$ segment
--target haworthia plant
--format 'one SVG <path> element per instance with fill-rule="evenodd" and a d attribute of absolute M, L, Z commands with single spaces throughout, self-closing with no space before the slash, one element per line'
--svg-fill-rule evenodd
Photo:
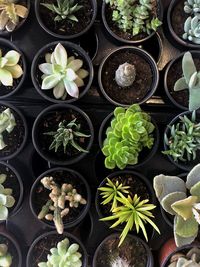
<path fill-rule="evenodd" d="M 200 44 L 200 19 L 199 15 L 197 15 L 193 17 L 188 17 L 184 24 L 184 30 L 183 39 L 188 40 L 196 44 Z"/>

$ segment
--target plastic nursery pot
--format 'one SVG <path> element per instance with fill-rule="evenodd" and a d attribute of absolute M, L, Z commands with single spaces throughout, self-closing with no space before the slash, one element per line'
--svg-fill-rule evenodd
<path fill-rule="evenodd" d="M 97 13 L 97 4 L 96 0 L 79 0 L 78 4 L 83 6 L 80 10 L 73 14 L 77 17 L 78 21 L 79 22 L 73 22 L 73 23 L 65 19 L 63 21 L 54 23 L 54 18 L 58 15 L 54 13 L 49 10 L 45 7 L 40 4 L 43 3 L 49 3 L 49 1 L 45 0 L 36 0 L 35 3 L 35 11 L 37 19 L 41 27 L 49 34 L 59 39 L 64 39 L 68 40 L 77 38 L 81 36 L 87 32 L 92 26 L 94 23 Z M 56 1 L 53 1 L 54 4 L 56 4 Z"/>
<path fill-rule="evenodd" d="M 120 247 L 118 247 L 119 241 L 119 234 L 115 233 L 105 238 L 100 244 L 96 250 L 93 259 L 92 267 L 107 267 L 111 266 L 111 264 L 116 262 L 116 266 L 129 266 L 133 266 L 150 267 L 154 267 L 154 262 L 152 254 L 150 249 L 146 243 L 138 237 L 133 235 L 128 235 L 125 240 Z M 122 260 L 124 261 L 124 265 L 122 265 Z"/>
<path fill-rule="evenodd" d="M 55 165 L 68 165 L 73 164 L 79 161 L 86 156 L 89 152 L 92 145 L 94 137 L 94 131 L 92 123 L 88 115 L 79 108 L 75 106 L 67 104 L 57 104 L 46 108 L 39 114 L 34 123 L 32 131 L 32 138 L 34 146 L 39 155 L 46 160 Z M 90 137 L 81 139 L 77 137 L 75 139 L 79 144 L 83 148 L 88 152 L 80 152 L 71 146 L 67 150 L 65 154 L 62 144 L 58 149 L 56 153 L 54 149 L 49 149 L 53 141 L 53 137 L 44 133 L 53 131 L 56 132 L 58 128 L 59 123 L 63 121 L 70 122 L 76 118 L 76 123 L 81 125 L 80 131 L 85 134 L 90 135 Z"/>
<path fill-rule="evenodd" d="M 105 57 L 100 66 L 98 76 L 98 80 L 101 92 L 108 101 L 113 104 L 119 106 L 128 106 L 135 103 L 141 104 L 146 102 L 155 92 L 158 86 L 159 78 L 159 72 L 156 63 L 150 54 L 142 49 L 136 47 L 130 46 L 124 46 L 113 50 L 109 55 Z M 115 73 L 119 66 L 127 62 L 135 66 L 136 70 L 136 76 L 135 80 L 131 86 L 125 87 L 120 87 L 115 80 Z"/>
<path fill-rule="evenodd" d="M 184 33 L 184 24 L 186 20 L 190 15 L 191 14 L 186 14 L 184 11 L 184 0 L 172 0 L 170 3 L 167 14 L 167 21 L 169 30 L 172 36 L 175 40 L 177 42 L 181 45 L 184 46 L 189 49 L 199 49 L 200 47 L 200 45 L 195 44 L 189 41 L 190 40 L 185 40 L 181 37 Z"/>
<path fill-rule="evenodd" d="M 90 58 L 86 52 L 78 45 L 70 42 L 64 41 L 57 41 L 46 45 L 38 51 L 33 60 L 31 68 L 31 73 L 32 81 L 36 90 L 41 96 L 49 101 L 56 103 L 71 103 L 76 101 L 83 97 L 87 92 L 92 84 L 94 73 L 92 62 Z M 62 44 L 65 48 L 69 57 L 74 55 L 76 59 L 81 59 L 83 62 L 83 66 L 82 68 L 87 70 L 90 74 L 84 80 L 85 85 L 81 87 L 79 87 L 79 98 L 73 98 L 70 96 L 68 94 L 65 100 L 56 99 L 53 94 L 53 89 L 45 90 L 41 90 L 42 81 L 41 77 L 43 74 L 39 69 L 39 65 L 45 63 L 45 54 L 48 53 L 52 53 L 58 43 Z"/>
<path fill-rule="evenodd" d="M 155 33 L 154 31 L 149 35 L 143 33 L 135 36 L 130 35 L 132 34 L 125 33 L 118 28 L 115 24 L 111 25 L 112 19 L 112 11 L 105 2 L 106 1 L 103 1 L 102 8 L 102 17 L 103 23 L 105 27 L 108 32 L 113 38 L 119 42 L 131 45 L 135 44 L 139 44 L 146 41 L 152 37 Z M 158 18 L 162 21 L 163 15 L 163 9 L 162 2 L 159 0 L 154 1 L 157 2 L 157 14 Z"/>
<path fill-rule="evenodd" d="M 200 152 L 198 151 L 197 150 L 197 155 L 195 160 L 188 162 L 189 161 L 184 162 L 180 161 L 174 161 L 172 157 L 170 155 L 166 155 L 170 161 L 171 162 L 176 166 L 181 169 L 187 172 L 191 170 L 194 166 L 198 164 L 200 160 Z M 191 118 L 192 114 L 192 112 L 188 111 L 186 111 L 176 116 L 168 125 L 165 130 L 164 135 L 167 134 L 167 136 L 169 136 L 170 128 L 173 124 L 177 124 L 180 120 L 179 118 L 184 116 L 185 115 L 190 118 Z M 196 113 L 196 121 L 200 122 L 200 114 L 197 110 Z M 164 141 L 164 151 L 168 150 L 168 148 Z"/>
<path fill-rule="evenodd" d="M 177 92 L 174 91 L 174 86 L 177 80 L 183 76 L 182 65 L 182 59 L 185 53 L 185 52 L 180 54 L 180 55 L 170 62 L 166 69 L 164 77 L 164 85 L 165 91 L 168 97 L 173 104 L 177 107 L 183 110 L 188 110 L 189 108 L 189 89 L 187 89 Z M 200 52 L 198 51 L 190 51 L 194 60 L 195 64 L 199 69 L 200 67 Z"/>
<path fill-rule="evenodd" d="M 154 134 L 154 144 L 152 148 L 151 149 L 145 148 L 140 152 L 138 160 L 138 164 L 132 165 L 127 165 L 126 169 L 127 168 L 132 169 L 145 165 L 155 154 L 157 150 L 158 149 L 160 136 L 158 127 L 154 119 L 152 117 L 151 120 L 155 127 Z M 106 137 L 106 130 L 109 126 L 114 113 L 112 112 L 104 119 L 100 127 L 99 132 L 98 139 L 99 145 L 102 150 L 103 147 L 103 143 Z"/>
<path fill-rule="evenodd" d="M 0 87 L 0 99 L 3 99 L 11 96 L 17 92 L 22 86 L 26 77 L 27 69 L 25 58 L 23 54 L 18 48 L 18 47 L 11 42 L 5 39 L 1 38 L 0 39 L 0 49 L 2 53 L 3 58 L 7 52 L 13 50 L 17 51 L 21 56 L 19 61 L 18 63 L 21 67 L 23 69 L 23 73 L 21 77 L 17 79 L 13 79 L 13 86 L 4 86 L 1 82 Z"/>
<path fill-rule="evenodd" d="M 41 262 L 46 262 L 47 260 L 47 255 L 50 254 L 50 249 L 57 246 L 58 243 L 68 237 L 70 244 L 75 243 L 79 245 L 79 250 L 78 250 L 82 255 L 81 259 L 82 261 L 82 267 L 87 267 L 88 265 L 88 259 L 87 252 L 84 246 L 80 240 L 72 234 L 65 232 L 61 235 L 59 235 L 54 231 L 50 231 L 52 232 L 45 233 L 37 238 L 35 240 L 32 244 L 28 252 L 26 262 L 26 266 L 29 267 L 38 267 L 38 263 Z"/>
<path fill-rule="evenodd" d="M 39 220 L 37 217 L 43 206 L 45 205 L 49 198 L 49 195 L 51 191 L 46 189 L 41 183 L 41 179 L 45 177 L 53 177 L 55 182 L 60 185 L 64 183 L 72 184 L 74 188 L 76 188 L 78 193 L 80 193 L 87 201 L 86 205 L 81 205 L 77 208 L 71 208 L 69 214 L 63 218 L 64 229 L 72 228 L 81 222 L 85 217 L 89 210 L 91 202 L 91 193 L 88 184 L 81 174 L 71 169 L 58 167 L 56 168 L 50 169 L 39 176 L 36 180 L 32 186 L 30 194 L 30 199 L 29 199 L 31 210 L 33 214 L 41 223 L 47 227 L 55 229 L 54 222 L 46 220 L 47 219 Z"/>
<path fill-rule="evenodd" d="M 12 114 L 14 115 L 15 119 L 16 125 L 12 131 L 13 132 L 9 133 L 6 131 L 3 132 L 3 139 L 5 143 L 7 146 L 1 150 L 0 151 L 0 160 L 9 160 L 15 157 L 21 152 L 25 145 L 27 138 L 28 134 L 28 130 L 27 125 L 25 118 L 21 112 L 15 107 L 13 105 L 9 104 L 6 102 L 0 101 L 0 113 L 7 109 L 8 108 L 10 108 Z"/>
<path fill-rule="evenodd" d="M 6 244 L 8 248 L 8 253 L 10 253 L 12 257 L 12 262 L 11 267 L 22 267 L 22 253 L 19 245 L 16 239 L 12 235 L 7 232 L 0 232 L 0 244 Z"/>

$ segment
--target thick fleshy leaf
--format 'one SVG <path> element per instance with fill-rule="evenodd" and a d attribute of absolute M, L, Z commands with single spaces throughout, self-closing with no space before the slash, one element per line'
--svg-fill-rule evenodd
<path fill-rule="evenodd" d="M 9 17 L 6 12 L 5 10 L 2 10 L 0 14 L 0 30 L 3 30 L 5 27 L 9 19 Z"/>
<path fill-rule="evenodd" d="M 66 79 L 71 82 L 72 81 L 74 81 L 77 77 L 76 73 L 71 69 L 67 69 L 66 72 Z"/>
<path fill-rule="evenodd" d="M 42 63 L 44 64 L 40 64 L 39 67 L 40 71 L 44 73 L 45 74 L 49 75 L 53 74 L 52 65 L 53 64 L 47 63 Z"/>
<path fill-rule="evenodd" d="M 196 72 L 194 73 L 193 73 L 190 79 L 189 84 L 189 88 L 194 88 L 196 86 L 198 79 L 197 72 Z"/>
<path fill-rule="evenodd" d="M 165 211 L 172 215 L 175 215 L 176 213 L 171 207 L 171 205 L 177 201 L 184 199 L 188 196 L 185 195 L 187 194 L 183 192 L 175 192 L 171 193 L 167 195 L 162 199 L 161 204 L 161 205 Z"/>
<path fill-rule="evenodd" d="M 45 59 L 46 63 L 51 63 L 51 53 L 46 53 L 45 55 Z"/>
<path fill-rule="evenodd" d="M 13 196 L 8 196 L 10 195 L 6 196 L 6 207 L 10 208 L 14 206 L 15 202 L 15 200 Z"/>
<path fill-rule="evenodd" d="M 186 221 L 179 216 L 176 216 L 175 223 L 175 231 L 177 234 L 178 235 L 185 238 L 192 237 L 196 237 L 198 233 L 198 224 L 194 218 L 194 217 L 191 218 L 187 220 Z"/>
<path fill-rule="evenodd" d="M 77 71 L 82 67 L 83 63 L 83 61 L 79 59 L 74 59 L 76 60 L 71 61 L 68 65 L 67 67 L 72 69 L 76 72 Z"/>
<path fill-rule="evenodd" d="M 81 78 L 77 77 L 74 82 L 75 82 L 78 87 L 80 87 L 84 86 L 84 82 Z"/>
<path fill-rule="evenodd" d="M 13 86 L 13 78 L 10 72 L 5 69 L 0 69 L 0 79 L 1 83 L 5 86 Z"/>
<path fill-rule="evenodd" d="M 59 82 L 55 87 L 54 86 L 53 93 L 56 99 L 58 99 L 62 98 L 65 92 L 65 87 L 63 81 Z"/>
<path fill-rule="evenodd" d="M 47 90 L 50 89 L 54 88 L 60 81 L 60 76 L 56 74 L 52 74 L 54 75 L 51 75 L 47 77 L 42 81 L 42 85 L 41 89 Z"/>
<path fill-rule="evenodd" d="M 61 65 L 64 69 L 67 65 L 67 53 L 64 47 L 59 43 L 56 47 L 53 53 L 54 55 L 54 59 L 55 57 L 56 64 Z"/>
<path fill-rule="evenodd" d="M 193 74 L 194 73 L 196 72 L 196 68 L 191 54 L 190 52 L 186 52 L 183 57 L 182 66 L 184 76 L 186 80 L 186 83 L 189 84 L 190 79 Z"/>
<path fill-rule="evenodd" d="M 176 82 L 174 86 L 174 91 L 180 91 L 186 89 L 188 89 L 188 84 L 186 82 L 185 78 L 183 77 L 178 80 Z"/>
<path fill-rule="evenodd" d="M 81 69 L 76 72 L 79 77 L 79 78 L 83 79 L 87 77 L 89 74 L 89 72 L 84 69 Z"/>
<path fill-rule="evenodd" d="M 68 248 L 68 252 L 72 254 L 78 251 L 79 247 L 79 245 L 77 244 L 73 244 L 69 246 L 71 247 Z"/>
<path fill-rule="evenodd" d="M 25 6 L 19 5 L 16 4 L 15 6 L 15 10 L 17 15 L 22 18 L 26 18 L 28 14 L 28 10 Z"/>
<path fill-rule="evenodd" d="M 0 220 L 6 220 L 8 216 L 8 209 L 6 207 L 2 206 L 0 206 Z"/>
<path fill-rule="evenodd" d="M 7 176 L 5 175 L 7 174 L 0 174 L 0 184 L 3 184 L 5 181 Z"/>
<path fill-rule="evenodd" d="M 199 85 L 195 87 L 190 89 L 189 92 L 189 110 L 192 111 L 198 109 L 200 106 L 199 97 L 200 99 L 200 87 Z"/>
<path fill-rule="evenodd" d="M 19 61 L 21 55 L 16 51 L 14 50 L 10 50 L 12 51 L 7 52 L 5 56 L 4 57 L 8 60 L 6 64 L 8 66 L 12 66 L 16 65 Z"/>
<path fill-rule="evenodd" d="M 79 90 L 77 86 L 74 82 L 71 82 L 66 79 L 64 79 L 64 82 L 67 93 L 71 96 L 75 98 L 78 98 L 79 96 Z"/>
<path fill-rule="evenodd" d="M 0 205 L 5 205 L 6 203 L 6 196 L 4 194 L 0 194 Z"/>
<path fill-rule="evenodd" d="M 194 185 L 200 181 L 200 164 L 197 164 L 189 173 L 187 176 L 186 185 L 187 189 L 189 189 L 190 190 Z"/>
<path fill-rule="evenodd" d="M 193 206 L 196 202 L 197 204 L 198 198 L 195 196 L 190 196 L 190 197 L 177 201 L 176 202 L 171 205 L 173 206 L 171 206 L 174 211 L 185 220 L 186 220 L 192 217 L 193 216 L 192 209 Z"/>
<path fill-rule="evenodd" d="M 191 22 L 192 18 L 190 17 L 188 17 L 184 24 L 184 30 L 187 34 L 191 28 Z"/>
<path fill-rule="evenodd" d="M 23 74 L 23 71 L 20 65 L 16 64 L 15 66 L 6 66 L 5 69 L 9 71 L 12 75 L 13 78 L 16 79 L 20 78 Z"/>
<path fill-rule="evenodd" d="M 6 58 L 2 57 L 0 59 L 0 68 L 3 68 L 6 64 L 8 61 Z"/>
<path fill-rule="evenodd" d="M 198 198 L 198 202 L 200 202 L 200 182 L 196 183 L 190 190 L 190 192 L 192 196 L 196 196 Z"/>

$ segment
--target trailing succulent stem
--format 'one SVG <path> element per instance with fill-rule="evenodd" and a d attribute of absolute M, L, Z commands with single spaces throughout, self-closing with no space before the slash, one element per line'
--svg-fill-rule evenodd
<path fill-rule="evenodd" d="M 115 75 L 115 79 L 118 85 L 122 87 L 127 87 L 132 85 L 135 80 L 136 74 L 136 70 L 134 65 L 127 63 L 123 63 L 125 64 L 120 65 L 116 71 Z"/>
<path fill-rule="evenodd" d="M 197 247 L 195 246 L 189 250 L 186 254 L 181 251 L 177 253 L 176 253 L 172 256 L 170 260 L 170 265 L 169 263 L 168 267 L 200 267 L 200 249 Z"/>
<path fill-rule="evenodd" d="M 55 183 L 53 177 L 44 177 L 41 181 L 41 182 L 45 188 L 51 191 L 49 195 L 49 199 L 48 200 L 43 206 L 39 214 L 38 215 L 38 219 L 42 220 L 44 218 L 49 221 L 53 221 L 57 230 L 58 234 L 62 234 L 64 229 L 63 220 L 64 217 L 67 216 L 70 211 L 70 208 L 78 208 L 80 204 L 81 205 L 86 205 L 87 201 L 83 198 L 71 184 L 63 183 L 61 186 Z"/>
<path fill-rule="evenodd" d="M 8 246 L 5 244 L 0 244 L 0 267 L 10 267 L 12 264 L 12 257 L 10 253 L 8 251 Z"/>

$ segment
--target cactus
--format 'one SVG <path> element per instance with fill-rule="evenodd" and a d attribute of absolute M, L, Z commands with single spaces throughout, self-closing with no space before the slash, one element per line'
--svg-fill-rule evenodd
<path fill-rule="evenodd" d="M 57 266 L 81 267 L 82 265 L 82 261 L 81 259 L 82 255 L 79 251 L 79 245 L 75 243 L 71 244 L 70 243 L 68 238 L 63 239 L 65 240 L 60 241 L 57 245 L 57 247 L 53 248 L 50 250 L 51 254 L 48 254 L 47 258 L 47 262 L 40 262 L 38 265 L 38 267 L 59 267 Z"/>
<path fill-rule="evenodd" d="M 196 44 L 200 44 L 200 19 L 197 15 L 192 18 L 191 16 L 187 18 L 187 19 L 184 24 L 184 30 L 183 39 L 187 40 L 187 39 L 192 42 Z"/>
<path fill-rule="evenodd" d="M 116 259 L 112 261 L 111 266 L 112 267 L 131 267 L 130 263 L 126 260 L 120 257 L 117 257 Z"/>
<path fill-rule="evenodd" d="M 178 247 L 192 243 L 198 234 L 198 230 L 200 222 L 200 183 L 199 179 L 200 167 L 200 163 L 191 170 L 187 176 L 186 183 L 180 178 L 175 176 L 171 176 L 159 175 L 154 178 L 153 184 L 156 195 L 163 209 L 170 214 L 174 216 L 174 235 L 176 244 Z M 189 195 L 187 197 L 187 190 L 189 191 Z"/>
<path fill-rule="evenodd" d="M 12 264 L 12 257 L 10 253 L 8 251 L 8 246 L 5 244 L 0 244 L 0 267 L 10 267 Z"/>
<path fill-rule="evenodd" d="M 127 63 L 123 63 L 125 64 L 120 65 L 116 71 L 115 75 L 115 79 L 118 85 L 122 87 L 127 87 L 132 85 L 135 80 L 136 74 L 135 66 L 131 64 Z"/>
<path fill-rule="evenodd" d="M 11 133 L 16 125 L 15 118 L 13 114 L 11 112 L 9 108 L 7 108 L 7 109 L 0 113 L 0 150 L 4 149 L 7 145 L 4 143 L 3 136 L 4 132 Z"/>
<path fill-rule="evenodd" d="M 184 9 L 185 13 L 189 14 L 193 14 L 197 15 L 197 13 L 200 13 L 200 0 L 188 0 L 184 2 Z"/>
<path fill-rule="evenodd" d="M 42 78 L 42 84 L 41 89 L 46 90 L 53 89 L 53 94 L 56 99 L 62 99 L 62 100 L 66 99 L 68 93 L 71 97 L 78 98 L 79 96 L 79 87 L 84 86 L 84 79 L 90 74 L 86 70 L 81 68 L 83 65 L 83 61 L 79 59 L 74 56 L 68 57 L 67 52 L 63 46 L 59 43 L 55 48 L 52 54 L 47 53 L 45 56 L 46 63 L 40 64 L 39 67 L 40 71 L 44 73 L 41 78 Z"/>

